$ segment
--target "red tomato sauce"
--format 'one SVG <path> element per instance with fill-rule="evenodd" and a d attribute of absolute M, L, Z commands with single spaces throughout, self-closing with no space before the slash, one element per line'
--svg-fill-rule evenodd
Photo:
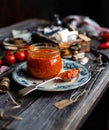
<path fill-rule="evenodd" d="M 48 48 L 41 48 L 41 49 L 33 51 L 30 52 L 28 57 L 27 60 L 27 67 L 28 71 L 33 77 L 41 79 L 49 79 L 54 77 L 57 76 L 57 75 L 60 71 L 62 67 L 62 60 L 59 52 L 56 51 L 56 49 Z"/>

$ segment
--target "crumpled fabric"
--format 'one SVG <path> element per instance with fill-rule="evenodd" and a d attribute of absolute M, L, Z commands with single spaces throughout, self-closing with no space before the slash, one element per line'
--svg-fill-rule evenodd
<path fill-rule="evenodd" d="M 9 70 L 9 67 L 4 65 L 0 67 L 0 74 L 4 73 L 5 71 Z"/>
<path fill-rule="evenodd" d="M 63 20 L 64 23 L 68 25 L 69 24 L 70 24 L 76 29 L 74 30 L 79 30 L 81 33 L 86 34 L 89 36 L 91 36 L 98 37 L 101 33 L 105 32 L 109 32 L 109 29 L 102 27 L 96 22 L 88 17 L 89 16 L 83 16 L 79 15 L 81 16 L 77 15 L 68 15 L 70 16 L 66 16 Z"/>

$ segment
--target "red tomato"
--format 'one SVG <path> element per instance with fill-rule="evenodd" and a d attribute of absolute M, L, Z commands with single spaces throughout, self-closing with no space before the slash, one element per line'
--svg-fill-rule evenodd
<path fill-rule="evenodd" d="M 102 43 L 97 47 L 100 49 L 109 49 L 109 41 L 103 43 Z"/>
<path fill-rule="evenodd" d="M 29 47 L 29 45 L 27 44 L 23 47 L 28 49 Z"/>
<path fill-rule="evenodd" d="M 103 38 L 105 41 L 109 41 L 109 33 L 108 32 L 104 32 L 106 33 L 103 33 Z"/>
<path fill-rule="evenodd" d="M 28 56 L 28 51 L 29 45 L 27 43 L 24 47 L 24 51 L 26 59 Z"/>
<path fill-rule="evenodd" d="M 24 50 L 25 56 L 26 59 L 28 56 L 28 49 L 26 49 Z"/>
<path fill-rule="evenodd" d="M 0 67 L 2 64 L 2 59 L 0 59 Z"/>
<path fill-rule="evenodd" d="M 18 51 L 15 53 L 15 57 L 17 61 L 24 61 L 26 57 L 24 51 Z"/>
<path fill-rule="evenodd" d="M 4 58 L 5 62 L 9 65 L 11 65 L 15 63 L 15 57 L 13 53 L 8 52 L 8 53 L 5 54 Z"/>

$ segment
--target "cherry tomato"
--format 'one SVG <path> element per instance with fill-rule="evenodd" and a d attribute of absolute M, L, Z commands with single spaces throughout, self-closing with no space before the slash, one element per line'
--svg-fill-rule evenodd
<path fill-rule="evenodd" d="M 102 43 L 97 47 L 100 49 L 109 49 L 109 41 L 103 43 Z"/>
<path fill-rule="evenodd" d="M 109 41 L 109 33 L 107 32 L 105 32 L 105 34 L 104 32 L 102 36 L 105 41 Z"/>
<path fill-rule="evenodd" d="M 27 44 L 23 47 L 28 49 L 29 47 L 29 45 Z"/>
<path fill-rule="evenodd" d="M 2 66 L 2 59 L 0 59 L 0 66 Z"/>
<path fill-rule="evenodd" d="M 24 50 L 25 56 L 26 59 L 28 56 L 28 49 L 26 49 Z"/>
<path fill-rule="evenodd" d="M 5 62 L 9 65 L 11 65 L 15 63 L 15 58 L 14 54 L 10 52 L 6 52 L 5 56 L 4 57 Z"/>
<path fill-rule="evenodd" d="M 26 57 L 24 51 L 19 51 L 21 50 L 17 51 L 15 54 L 15 57 L 17 61 L 24 61 Z"/>
<path fill-rule="evenodd" d="M 25 58 L 29 57 L 28 56 L 28 51 L 29 45 L 27 43 L 24 47 Z"/>

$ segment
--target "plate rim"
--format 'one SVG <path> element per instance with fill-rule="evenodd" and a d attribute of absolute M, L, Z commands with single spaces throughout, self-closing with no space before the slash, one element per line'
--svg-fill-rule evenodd
<path fill-rule="evenodd" d="M 63 88 L 59 89 L 56 88 L 55 90 L 54 88 L 52 89 L 45 89 L 42 87 L 38 87 L 37 90 L 46 91 L 51 91 L 55 92 L 60 91 L 66 91 L 75 89 L 79 87 L 81 87 L 87 83 L 91 78 L 91 72 L 88 72 L 90 71 L 86 68 L 88 67 L 86 67 L 80 63 L 78 62 L 67 59 L 63 59 L 62 57 L 62 61 L 65 62 L 63 61 L 68 62 L 66 61 L 71 62 L 77 64 L 81 66 L 85 69 L 87 70 L 88 74 L 88 78 L 85 82 L 78 86 L 73 86 L 73 83 L 72 86 L 74 87 L 67 88 L 61 89 Z M 14 80 L 16 82 L 24 87 L 28 87 L 30 85 L 27 86 L 17 80 L 16 81 L 15 74 L 16 70 L 20 68 L 24 63 L 25 66 L 26 62 L 26 61 L 18 65 L 14 71 L 12 73 L 12 77 Z"/>

